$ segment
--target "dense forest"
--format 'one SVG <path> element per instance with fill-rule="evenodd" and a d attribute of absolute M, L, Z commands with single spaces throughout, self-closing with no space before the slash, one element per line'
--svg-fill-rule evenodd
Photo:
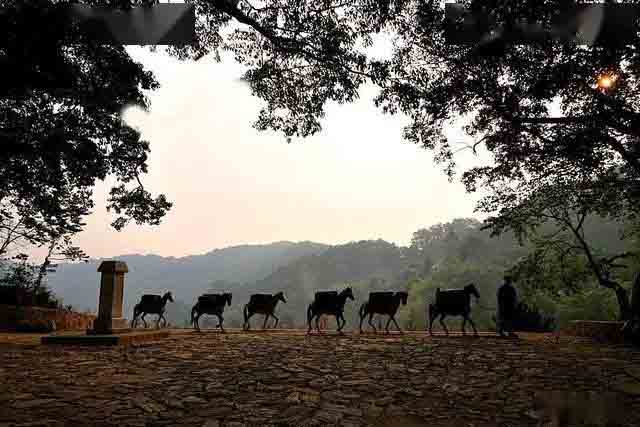
<path fill-rule="evenodd" d="M 546 315 L 555 317 L 560 328 L 573 319 L 614 320 L 619 316 L 615 292 L 599 285 L 584 255 L 570 253 L 564 257 L 541 251 L 534 238 L 520 242 L 510 231 L 493 237 L 476 219 L 456 219 L 448 223 L 438 224 L 414 232 L 409 247 L 400 247 L 382 240 L 353 242 L 345 245 L 329 246 L 308 242 L 295 243 L 281 242 L 268 245 L 242 246 L 217 250 L 205 255 L 180 258 L 135 255 L 119 257 L 127 262 L 131 271 L 127 276 L 125 309 L 128 315 L 142 293 L 172 291 L 177 301 L 168 304 L 168 320 L 175 326 L 188 326 L 191 308 L 198 295 L 205 292 L 233 292 L 233 303 L 225 313 L 225 323 L 234 328 L 242 325 L 242 309 L 252 293 L 272 293 L 283 291 L 288 301 L 277 308 L 281 327 L 301 327 L 305 325 L 306 309 L 316 291 L 352 287 L 356 299 L 346 305 L 347 330 L 357 328 L 357 311 L 371 290 L 409 290 L 408 305 L 400 309 L 399 323 L 405 329 L 423 329 L 425 325 L 425 308 L 437 288 L 456 288 L 474 282 L 480 291 L 480 303 L 474 306 L 473 316 L 479 328 L 486 330 L 495 327 L 492 318 L 496 291 L 505 273 L 513 274 L 521 300 Z M 98 276 L 96 270 L 99 259 L 86 263 L 61 265 L 56 272 L 47 276 L 48 286 L 64 303 L 94 311 L 97 303 Z M 584 235 L 595 255 L 606 258 L 633 252 L 636 241 L 621 239 L 627 229 L 623 224 L 591 216 L 583 224 Z M 625 257 L 616 266 L 615 277 L 627 290 L 639 263 L 636 257 Z M 544 227 L 539 237 L 558 232 L 550 225 Z M 202 325 L 210 328 L 218 321 L 204 317 Z M 262 326 L 262 316 L 253 318 L 253 328 Z M 460 320 L 450 319 L 450 326 L 456 328 Z"/>

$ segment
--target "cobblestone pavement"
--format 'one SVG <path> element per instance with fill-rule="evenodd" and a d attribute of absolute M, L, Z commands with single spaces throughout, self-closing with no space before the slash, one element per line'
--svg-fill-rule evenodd
<path fill-rule="evenodd" d="M 624 426 L 640 425 L 640 353 L 623 348 L 603 347 L 566 338 L 532 336 L 520 341 L 494 338 L 430 337 L 420 334 L 390 335 L 306 336 L 302 333 L 233 333 L 174 331 L 167 340 L 132 347 L 91 348 L 0 345 L 0 425 L 108 425 L 277 426 L 333 425 L 354 426 L 537 426 L 543 416 L 535 393 L 553 391 L 595 392 L 600 405 L 611 392 Z"/>

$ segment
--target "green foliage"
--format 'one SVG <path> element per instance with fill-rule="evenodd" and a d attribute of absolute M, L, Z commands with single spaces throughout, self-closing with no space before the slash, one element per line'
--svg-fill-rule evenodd
<path fill-rule="evenodd" d="M 45 284 L 40 282 L 39 278 L 40 267 L 32 264 L 28 262 L 28 256 L 24 254 L 20 254 L 9 260 L 5 259 L 0 261 L 0 304 L 24 306 L 34 306 L 50 308 L 61 308 L 63 303 L 55 297 L 53 292 Z"/>
<path fill-rule="evenodd" d="M 615 295 L 606 289 L 593 286 L 570 295 L 557 295 L 553 296 L 542 293 L 535 294 L 529 298 L 533 305 L 541 309 L 543 312 L 555 315 L 557 319 L 558 326 L 562 328 L 568 326 L 569 322 L 573 320 L 594 320 L 601 321 L 617 319 L 618 309 Z"/>
<path fill-rule="evenodd" d="M 495 327 L 491 317 L 495 314 L 497 288 L 502 283 L 503 275 L 515 266 L 520 268 L 515 283 L 519 299 L 540 310 L 544 314 L 558 317 L 561 327 L 570 319 L 616 319 L 615 298 L 609 290 L 599 288 L 594 275 L 586 274 L 583 258 L 576 258 L 570 268 L 562 272 L 553 256 L 528 260 L 529 246 L 522 247 L 511 232 L 494 237 L 478 223 L 455 238 L 431 244 L 419 250 L 415 247 L 403 248 L 380 240 L 353 242 L 345 245 L 327 246 L 306 242 L 297 244 L 283 243 L 260 246 L 245 246 L 218 250 L 209 254 L 176 260 L 152 256 L 122 257 L 132 268 L 127 276 L 126 297 L 128 314 L 141 294 L 150 292 L 160 294 L 168 290 L 173 290 L 176 302 L 167 305 L 167 319 L 175 325 L 187 325 L 192 304 L 201 292 L 233 292 L 232 306 L 225 309 L 225 325 L 242 325 L 242 310 L 252 293 L 274 293 L 283 290 L 287 304 L 279 304 L 276 311 L 282 327 L 306 327 L 306 310 L 316 291 L 352 287 L 356 301 L 348 301 L 346 306 L 347 330 L 357 329 L 359 308 L 371 291 L 392 290 L 409 290 L 408 305 L 400 307 L 398 321 L 403 328 L 423 330 L 425 326 L 425 308 L 432 299 L 436 288 L 460 288 L 471 282 L 475 283 L 481 295 L 480 305 L 473 304 L 473 317 L 479 329 L 487 330 Z M 95 288 L 89 290 L 86 284 L 96 280 L 94 264 L 63 265 L 52 278 L 56 291 L 65 284 L 72 287 L 59 289 L 77 307 L 96 302 Z M 590 244 L 598 254 L 605 255 L 607 250 L 619 250 L 619 225 L 602 220 L 585 220 L 585 236 L 593 235 Z M 628 268 L 619 270 L 616 277 L 628 288 L 633 278 L 631 272 L 639 265 L 630 259 Z M 203 325 L 216 326 L 217 320 L 213 317 L 203 318 Z M 252 319 L 252 327 L 261 327 L 263 321 L 261 315 Z M 459 328 L 460 319 L 449 319 L 446 323 L 452 328 Z M 565 280 L 569 280 L 573 287 L 566 285 Z M 328 327 L 335 328 L 331 319 Z M 416 274 L 425 265 L 429 267 Z"/>
<path fill-rule="evenodd" d="M 53 237 L 77 233 L 83 226 L 81 219 L 90 213 L 94 205 L 92 196 L 95 183 L 112 176 L 117 183 L 110 193 L 107 207 L 118 215 L 111 225 L 120 230 L 131 219 L 141 224 L 158 224 L 171 206 L 163 194 L 154 198 L 142 185 L 140 176 L 147 172 L 148 142 L 141 140 L 139 133 L 128 127 L 121 121 L 120 112 L 125 106 L 133 104 L 149 106 L 142 90 L 156 89 L 158 85 L 151 74 L 131 59 L 123 46 L 102 45 L 86 38 L 59 15 L 51 0 L 4 1 L 0 27 L 3 35 L 0 39 L 0 50 L 3 54 L 4 85 L 0 89 L 0 183 L 0 255 L 16 237 L 31 244 L 47 244 Z"/>
<path fill-rule="evenodd" d="M 503 276 L 505 266 L 500 264 L 492 264 L 490 260 L 485 264 L 466 262 L 458 258 L 450 257 L 440 263 L 438 269 L 424 280 L 411 282 L 409 289 L 409 299 L 406 309 L 402 310 L 401 315 L 402 323 L 409 328 L 423 329 L 427 326 L 426 310 L 429 303 L 433 302 L 436 288 L 444 289 L 461 288 L 470 283 L 474 283 L 478 289 L 481 297 L 480 302 L 482 306 L 473 306 L 473 318 L 478 328 L 487 330 L 490 326 L 493 311 L 485 308 L 496 308 L 496 293 Z M 460 319 L 450 319 L 446 322 L 457 327 Z"/>
<path fill-rule="evenodd" d="M 606 197 L 616 197 L 601 188 L 591 190 L 588 183 L 556 178 L 543 184 L 529 182 L 520 186 L 526 190 L 521 198 L 504 200 L 502 195 L 491 196 L 486 199 L 500 200 L 502 207 L 499 214 L 487 220 L 487 226 L 495 236 L 506 230 L 513 230 L 520 240 L 527 239 L 532 245 L 532 251 L 512 268 L 514 275 L 523 279 L 525 288 L 533 288 L 576 292 L 586 283 L 591 280 L 615 293 L 619 304 L 619 318 L 623 320 L 629 317 L 629 297 L 621 283 L 633 267 L 638 255 L 624 239 L 633 238 L 636 228 L 630 225 L 636 223 L 631 210 L 626 211 L 627 217 L 619 213 L 610 215 L 592 214 Z"/>

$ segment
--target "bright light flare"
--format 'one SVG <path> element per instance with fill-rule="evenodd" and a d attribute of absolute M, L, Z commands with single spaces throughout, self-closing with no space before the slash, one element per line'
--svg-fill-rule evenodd
<path fill-rule="evenodd" d="M 607 90 L 611 89 L 615 84 L 618 78 L 618 74 L 604 74 L 600 76 L 599 76 L 597 81 L 597 85 L 599 89 Z"/>

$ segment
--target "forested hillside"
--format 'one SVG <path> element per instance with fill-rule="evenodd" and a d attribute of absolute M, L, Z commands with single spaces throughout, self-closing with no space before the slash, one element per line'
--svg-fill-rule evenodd
<path fill-rule="evenodd" d="M 509 272 L 514 275 L 521 300 L 549 315 L 557 317 L 559 326 L 564 326 L 570 319 L 615 319 L 617 315 L 616 297 L 610 290 L 599 287 L 582 258 L 577 255 L 563 260 L 543 259 L 532 268 L 528 261 L 534 245 L 530 242 L 520 244 L 512 233 L 491 237 L 488 231 L 482 230 L 482 223 L 473 219 L 457 219 L 451 222 L 415 231 L 410 247 L 399 247 L 381 240 L 356 242 L 330 248 L 321 254 L 300 258 L 263 279 L 240 287 L 226 286 L 234 291 L 234 304 L 225 316 L 225 321 L 234 326 L 241 326 L 241 309 L 251 293 L 284 291 L 289 303 L 277 307 L 282 327 L 305 326 L 307 307 L 316 290 L 341 289 L 350 284 L 357 300 L 346 304 L 347 329 L 357 328 L 357 311 L 369 292 L 375 290 L 409 290 L 410 296 L 408 306 L 401 308 L 400 320 L 403 328 L 420 329 L 425 328 L 425 308 L 438 286 L 442 289 L 460 287 L 472 282 L 479 288 L 481 295 L 480 304 L 474 307 L 474 318 L 478 327 L 485 330 L 494 327 L 492 317 L 496 303 L 495 295 L 505 273 Z M 598 255 L 607 256 L 625 251 L 631 243 L 623 243 L 620 236 L 624 229 L 622 224 L 590 217 L 585 223 L 585 236 Z M 638 263 L 632 257 L 617 274 L 627 288 Z M 448 319 L 453 328 L 459 326 L 459 319 Z M 257 316 L 252 325 L 261 326 L 262 318 Z M 558 232 L 550 226 L 543 230 L 549 233 Z"/>
<path fill-rule="evenodd" d="M 507 233 L 492 237 L 482 229 L 482 223 L 474 219 L 456 219 L 449 223 L 435 225 L 415 232 L 409 247 L 400 247 L 382 240 L 361 241 L 337 246 L 328 246 L 312 243 L 278 243 L 260 246 L 242 246 L 218 250 L 205 255 L 177 258 L 138 255 L 117 257 L 127 262 L 131 271 L 127 276 L 125 309 L 129 318 L 132 306 L 143 292 L 160 293 L 171 289 L 177 301 L 168 305 L 168 318 L 173 325 L 183 326 L 188 324 L 190 309 L 198 295 L 204 292 L 233 292 L 233 304 L 225 313 L 225 324 L 239 328 L 242 323 L 242 310 L 252 293 L 272 293 L 284 291 L 288 303 L 279 305 L 277 312 L 282 327 L 302 327 L 306 325 L 306 310 L 316 291 L 352 287 L 357 300 L 346 302 L 347 330 L 357 327 L 357 312 L 369 292 L 375 290 L 408 290 L 410 294 L 408 305 L 401 308 L 399 319 L 403 328 L 421 329 L 425 327 L 425 308 L 437 288 L 459 288 L 473 281 L 481 292 L 480 304 L 475 306 L 473 316 L 479 328 L 487 330 L 493 327 L 492 318 L 496 291 L 505 273 L 509 272 L 515 277 L 520 299 L 557 318 L 561 327 L 572 319 L 615 319 L 617 314 L 616 296 L 609 290 L 598 286 L 584 257 L 574 255 L 561 258 L 540 256 L 533 243 L 526 241 L 520 244 L 513 234 Z M 64 265 L 49 279 L 53 290 L 68 304 L 95 310 L 98 286 L 97 261 L 84 265 Z M 585 221 L 584 233 L 595 254 L 604 257 L 630 250 L 634 242 L 624 242 L 620 237 L 625 228 L 622 224 L 597 218 L 589 218 Z M 639 264 L 635 257 L 627 257 L 614 274 L 627 288 Z M 218 321 L 204 316 L 202 325 L 212 327 Z M 262 316 L 256 316 L 253 321 L 254 328 L 262 325 Z M 451 318 L 448 323 L 455 328 L 460 322 Z M 543 228 L 546 233 L 557 233 L 551 226 Z"/>
<path fill-rule="evenodd" d="M 282 327 L 303 326 L 306 321 L 306 310 L 316 290 L 324 290 L 341 289 L 352 283 L 357 304 L 364 298 L 366 291 L 375 287 L 381 288 L 399 282 L 400 275 L 410 266 L 409 261 L 403 254 L 402 248 L 382 240 L 354 242 L 330 248 L 320 254 L 303 257 L 286 266 L 280 268 L 265 278 L 235 289 L 233 299 L 237 302 L 225 317 L 232 325 L 239 326 L 242 318 L 241 311 L 251 293 L 272 293 L 283 291 L 287 299 L 287 304 L 277 307 Z M 354 303 L 349 302 L 348 312 L 355 308 Z M 263 321 L 253 320 L 256 325 Z"/>
<path fill-rule="evenodd" d="M 179 258 L 150 255 L 127 255 L 114 257 L 127 263 L 130 271 L 126 276 L 125 289 L 125 311 L 127 318 L 131 317 L 133 306 L 143 293 L 161 293 L 171 290 L 177 303 L 168 308 L 169 320 L 175 324 L 183 323 L 185 307 L 191 308 L 195 299 L 212 283 L 250 282 L 266 276 L 276 269 L 301 257 L 322 252 L 328 246 L 310 242 L 278 242 L 266 245 L 244 245 L 215 250 L 203 255 L 196 255 Z M 96 311 L 98 301 L 99 275 L 97 268 L 101 260 L 92 260 L 85 264 L 61 264 L 55 273 L 48 277 L 48 283 L 57 296 L 63 299 L 65 305 L 69 304 L 78 309 Z"/>

